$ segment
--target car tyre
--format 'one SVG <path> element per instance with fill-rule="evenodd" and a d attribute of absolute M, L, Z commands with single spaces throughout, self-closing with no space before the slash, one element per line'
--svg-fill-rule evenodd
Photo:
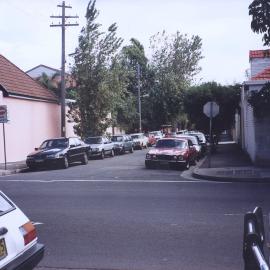
<path fill-rule="evenodd" d="M 36 171 L 37 167 L 33 165 L 29 165 L 31 166 L 28 165 L 28 167 L 30 171 Z"/>
<path fill-rule="evenodd" d="M 105 157 L 105 153 L 103 149 L 101 152 L 100 159 L 104 159 Z"/>
<path fill-rule="evenodd" d="M 87 153 L 84 153 L 82 159 L 82 161 L 81 161 L 83 165 L 89 164 L 88 163 L 88 157 Z"/>
<path fill-rule="evenodd" d="M 126 151 L 124 146 L 121 152 L 121 154 L 125 154 Z"/>
<path fill-rule="evenodd" d="M 63 164 L 62 167 L 63 169 L 67 169 L 69 166 L 69 162 L 67 157 L 65 156 L 63 160 Z"/>
<path fill-rule="evenodd" d="M 184 169 L 187 170 L 190 168 L 190 162 L 188 159 L 184 165 Z"/>
<path fill-rule="evenodd" d="M 154 165 L 148 162 L 145 162 L 145 165 L 146 169 L 153 169 L 154 167 Z"/>

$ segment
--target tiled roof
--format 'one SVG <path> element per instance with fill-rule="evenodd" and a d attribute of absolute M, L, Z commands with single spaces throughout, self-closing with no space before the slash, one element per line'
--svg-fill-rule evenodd
<path fill-rule="evenodd" d="M 255 76 L 252 77 L 251 80 L 270 80 L 270 67 L 263 70 L 263 71 L 259 73 Z"/>
<path fill-rule="evenodd" d="M 251 50 L 249 53 L 249 57 L 250 59 L 255 58 L 264 58 L 268 57 L 269 59 L 270 55 L 270 50 Z"/>
<path fill-rule="evenodd" d="M 43 87 L 15 65 L 5 58 L 4 56 L 0 55 L 0 84 L 4 86 L 4 87 L 10 95 L 12 94 L 24 97 L 33 98 L 54 102 L 58 102 L 58 100 L 54 93 L 44 87 Z"/>

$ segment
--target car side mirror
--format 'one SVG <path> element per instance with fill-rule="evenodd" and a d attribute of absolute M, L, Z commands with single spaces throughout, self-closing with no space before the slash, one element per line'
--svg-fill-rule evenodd
<path fill-rule="evenodd" d="M 72 144 L 71 146 L 70 144 L 70 148 L 74 148 L 76 146 Z"/>
<path fill-rule="evenodd" d="M 36 147 L 34 149 L 35 151 L 39 151 L 37 150 L 40 148 Z"/>

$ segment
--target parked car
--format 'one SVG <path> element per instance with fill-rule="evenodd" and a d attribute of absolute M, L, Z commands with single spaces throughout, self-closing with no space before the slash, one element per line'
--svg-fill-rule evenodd
<path fill-rule="evenodd" d="M 30 153 L 27 157 L 26 162 L 27 166 L 31 169 L 35 169 L 39 167 L 61 166 L 63 168 L 68 168 L 70 163 L 79 161 L 84 165 L 88 163 L 88 154 L 90 147 L 83 142 L 83 141 L 76 137 L 71 137 L 67 138 L 58 138 L 46 140 L 42 143 L 40 147 L 36 148 L 34 152 Z"/>
<path fill-rule="evenodd" d="M 145 135 L 148 139 L 148 146 L 152 146 L 156 144 L 157 140 L 155 136 L 151 133 L 147 133 L 149 134 Z"/>
<path fill-rule="evenodd" d="M 199 143 L 198 138 L 195 136 L 188 135 L 184 134 L 178 134 L 177 133 L 176 138 L 183 138 L 191 141 L 192 144 L 196 151 L 196 159 L 199 160 L 202 156 L 202 147 Z"/>
<path fill-rule="evenodd" d="M 150 134 L 148 135 L 153 135 L 156 140 L 162 139 L 163 137 L 163 135 L 161 131 L 152 131 L 148 133 Z"/>
<path fill-rule="evenodd" d="M 134 149 L 140 149 L 147 148 L 148 146 L 148 138 L 142 133 L 138 133 L 134 134 L 130 134 L 131 137 L 134 143 Z"/>
<path fill-rule="evenodd" d="M 207 150 L 207 141 L 205 136 L 202 132 L 194 131 L 190 131 L 186 134 L 189 135 L 198 137 L 199 141 L 200 146 L 201 144 L 202 150 L 202 155 L 206 155 L 205 154 Z"/>
<path fill-rule="evenodd" d="M 182 168 L 189 169 L 190 165 L 195 163 L 196 155 L 195 150 L 192 145 L 189 145 L 189 140 L 180 138 L 164 138 L 157 141 L 156 147 L 152 149 L 146 154 L 145 163 L 146 168 L 153 168 L 159 165 L 165 165 L 176 166 Z"/>
<path fill-rule="evenodd" d="M 133 153 L 134 149 L 133 141 L 131 137 L 128 135 L 115 135 L 111 137 L 111 140 L 114 145 L 114 150 L 116 154 L 123 154 L 127 151 L 129 151 L 131 153 Z"/>
<path fill-rule="evenodd" d="M 100 157 L 98 158 L 103 159 L 106 157 L 104 156 L 109 156 L 113 157 L 115 153 L 114 150 L 114 143 L 111 142 L 107 137 L 103 136 L 98 136 L 94 137 L 89 137 L 85 139 L 85 143 L 89 145 L 90 146 L 89 157 L 89 158 L 94 157 Z"/>
<path fill-rule="evenodd" d="M 34 268 L 43 258 L 45 249 L 43 244 L 38 243 L 36 228 L 33 224 L 25 215 L 4 193 L 0 191 L 0 260 L 0 269 L 10 270 L 13 269 L 24 269 L 30 270 Z"/>

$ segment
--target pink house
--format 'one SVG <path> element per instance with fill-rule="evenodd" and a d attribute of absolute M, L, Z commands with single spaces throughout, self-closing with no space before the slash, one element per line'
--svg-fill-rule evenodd
<path fill-rule="evenodd" d="M 43 140 L 55 137 L 60 137 L 60 106 L 57 97 L 47 89 L 43 87 L 20 69 L 0 54 L 0 105 L 7 105 L 9 122 L 5 124 L 6 138 L 7 162 L 12 162 L 25 160 L 28 153 L 32 151 L 36 147 L 40 145 Z M 0 163 L 4 163 L 3 133 L 2 130 L 2 124 L 0 124 Z M 73 124 L 67 123 L 67 136 L 74 136 L 72 125 Z"/>

